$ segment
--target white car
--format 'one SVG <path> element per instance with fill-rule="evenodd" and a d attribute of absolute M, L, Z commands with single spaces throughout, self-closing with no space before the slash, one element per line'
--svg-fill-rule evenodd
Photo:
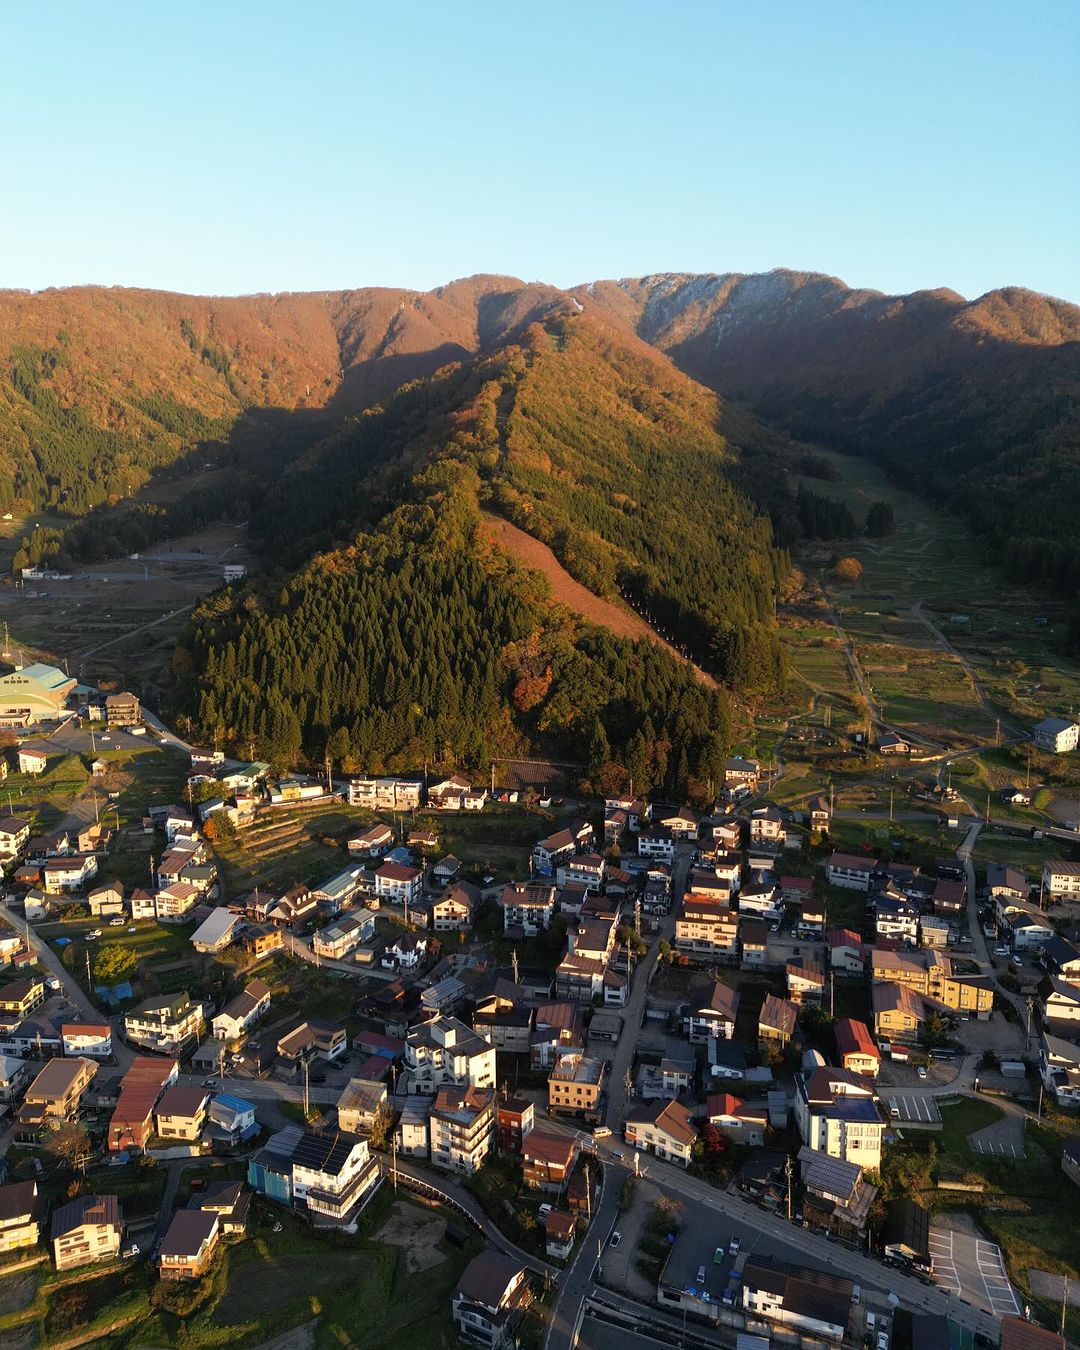
<path fill-rule="evenodd" d="M 917 1075 L 919 1079 L 924 1080 L 928 1077 L 926 1066 L 920 1065 L 917 1068 Z"/>
<path fill-rule="evenodd" d="M 125 922 L 123 918 L 118 916 L 109 921 L 109 927 L 123 927 Z"/>

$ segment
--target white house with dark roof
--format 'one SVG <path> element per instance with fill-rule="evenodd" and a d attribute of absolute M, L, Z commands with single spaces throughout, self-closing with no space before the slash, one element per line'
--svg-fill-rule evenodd
<path fill-rule="evenodd" d="M 1053 717 L 1048 717 L 1037 724 L 1033 729 L 1032 737 L 1037 748 L 1045 752 L 1058 754 L 1075 751 L 1080 743 L 1080 725 L 1070 720 Z"/>

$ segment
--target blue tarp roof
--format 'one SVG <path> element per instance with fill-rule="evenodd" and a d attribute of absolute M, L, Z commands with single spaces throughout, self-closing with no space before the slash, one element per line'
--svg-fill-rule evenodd
<path fill-rule="evenodd" d="M 410 849 L 403 847 L 399 847 L 390 851 L 386 856 L 387 859 L 404 865 L 410 865 L 412 861 L 412 855 Z"/>

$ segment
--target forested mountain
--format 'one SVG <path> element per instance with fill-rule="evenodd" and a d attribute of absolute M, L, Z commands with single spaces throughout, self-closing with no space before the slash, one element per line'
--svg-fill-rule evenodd
<path fill-rule="evenodd" d="M 47 508 L 71 521 L 63 531 L 37 530 L 14 561 L 113 557 L 220 517 L 247 520 L 266 567 L 262 580 L 206 602 L 177 661 L 177 697 L 206 733 L 255 744 L 280 760 L 333 754 L 405 768 L 422 758 L 471 764 L 530 745 L 623 768 L 670 791 L 713 775 L 727 740 L 727 700 L 656 646 L 621 642 L 561 613 L 476 530 L 480 510 L 498 513 L 549 545 L 568 572 L 599 595 L 631 603 L 686 654 L 738 695 L 770 691 L 784 676 L 772 621 L 773 597 L 792 543 L 890 528 L 887 518 L 856 521 L 789 435 L 875 456 L 892 475 L 968 516 L 1017 576 L 1041 577 L 1074 593 L 1080 583 L 1079 309 L 1026 291 L 1006 290 L 969 303 L 947 290 L 891 298 L 820 276 L 782 272 L 759 276 L 657 276 L 561 291 L 497 276 L 474 277 L 425 293 L 387 289 L 221 299 L 95 288 L 0 297 L 0 505 Z M 213 492 L 173 490 L 158 503 L 154 484 L 207 463 L 222 467 Z M 791 491 L 784 470 L 790 465 L 822 480 L 819 490 Z"/>
<path fill-rule="evenodd" d="M 671 355 L 681 369 L 801 438 L 872 456 L 897 480 L 955 510 L 986 534 L 1013 574 L 1024 579 L 1042 578 L 1071 592 L 1080 587 L 1080 476 L 1080 308 L 1015 287 L 991 293 L 971 303 L 945 289 L 899 297 L 850 288 L 827 276 L 779 271 L 763 275 L 663 275 L 592 285 L 577 292 Z"/>
<path fill-rule="evenodd" d="M 275 551 L 287 530 L 297 554 L 324 550 L 293 574 L 212 596 L 199 610 L 176 659 L 178 697 L 203 733 L 289 764 L 303 757 L 402 769 L 427 761 L 473 765 L 532 747 L 587 763 L 598 781 L 628 779 L 679 794 L 716 783 L 731 734 L 727 696 L 653 643 L 619 639 L 568 616 L 547 598 L 546 583 L 496 551 L 480 529 L 480 507 L 503 512 L 550 544 L 569 570 L 598 594 L 631 593 L 710 669 L 737 690 L 773 688 L 782 675 L 780 650 L 771 627 L 772 594 L 787 561 L 772 545 L 770 523 L 736 485 L 739 457 L 717 429 L 726 415 L 720 402 L 642 345 L 620 343 L 588 317 L 569 312 L 529 325 L 516 343 L 402 389 L 382 409 L 361 414 L 293 461 L 252 522 L 257 538 Z"/>

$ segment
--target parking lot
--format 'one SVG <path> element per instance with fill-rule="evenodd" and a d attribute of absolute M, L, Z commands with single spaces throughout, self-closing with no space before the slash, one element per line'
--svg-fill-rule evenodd
<path fill-rule="evenodd" d="M 941 1129 L 942 1121 L 940 1111 L 934 1098 L 927 1095 L 897 1094 L 890 1096 L 886 1099 L 892 1122 L 899 1126 L 907 1125 L 911 1128 L 920 1128 L 928 1130 Z"/>
<path fill-rule="evenodd" d="M 1000 1248 L 995 1244 L 951 1225 L 944 1219 L 936 1219 L 931 1226 L 929 1244 L 934 1280 L 941 1288 L 972 1306 L 999 1318 L 1006 1315 L 1019 1315 L 1020 1308 L 1007 1276 Z"/>

